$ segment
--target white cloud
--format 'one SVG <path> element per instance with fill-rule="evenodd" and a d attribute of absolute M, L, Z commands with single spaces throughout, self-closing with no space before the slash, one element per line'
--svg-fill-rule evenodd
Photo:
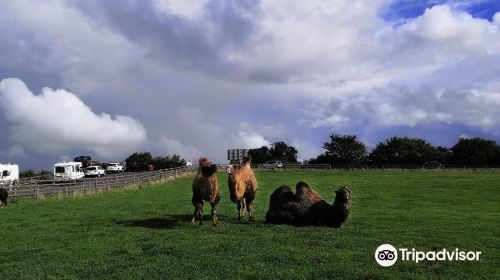
<path fill-rule="evenodd" d="M 500 26 L 500 12 L 499 12 L 495 13 L 495 14 L 493 18 L 493 22 L 498 26 Z"/>
<path fill-rule="evenodd" d="M 308 160 L 317 156 L 323 152 L 321 148 L 314 146 L 309 143 L 298 138 L 296 138 L 291 142 L 291 146 L 292 146 L 298 150 L 298 161 L 301 162 L 305 160 Z"/>
<path fill-rule="evenodd" d="M 263 136 L 251 131 L 239 131 L 232 135 L 233 142 L 232 140 L 232 145 L 236 147 L 253 148 L 257 147 L 266 146 L 270 144 L 270 142 L 266 140 Z"/>
<path fill-rule="evenodd" d="M 260 135 L 265 139 L 278 140 L 287 137 L 286 132 L 286 126 L 281 123 L 263 123 L 261 122 L 257 124 L 253 124 L 246 122 L 240 122 L 240 129 L 246 131 L 252 131 Z M 261 141 L 264 142 L 266 141 Z"/>
<path fill-rule="evenodd" d="M 469 1 L 447 1 L 448 5 L 438 5 L 426 10 L 423 15 L 394 24 L 380 18 L 380 10 L 388 1 L 315 0 L 307 1 L 294 0 L 228 1 L 203 0 L 192 2 L 176 0 L 156 0 L 143 2 L 139 5 L 132 1 L 19 1 L 3 1 L 0 5 L 0 75 L 20 77 L 34 88 L 39 84 L 66 89 L 83 98 L 89 107 L 114 114 L 129 114 L 141 121 L 148 131 L 147 144 L 137 146 L 137 150 L 164 153 L 178 153 L 187 158 L 205 155 L 216 161 L 225 160 L 225 150 L 229 148 L 250 148 L 268 144 L 276 140 L 294 141 L 309 154 L 315 153 L 306 143 L 295 139 L 296 135 L 309 134 L 307 138 L 321 137 L 318 128 L 351 127 L 354 134 L 359 127 L 393 127 L 435 123 L 462 124 L 496 133 L 500 119 L 495 115 L 500 99 L 500 12 L 490 21 L 472 17 L 462 9 Z M 62 134 L 63 141 L 41 145 L 28 137 L 17 137 L 27 151 L 34 149 L 57 150 L 83 146 L 87 149 L 96 143 L 84 137 L 83 145 L 67 145 L 77 140 Z M 126 119 L 95 114 L 101 122 L 131 126 Z M 15 129 L 34 121 L 18 114 L 9 120 Z M 105 148 L 96 152 L 103 153 L 110 148 L 107 141 L 97 143 Z M 378 142 L 365 135 L 367 141 Z"/>
<path fill-rule="evenodd" d="M 0 106 L 4 109 L 7 120 L 11 123 L 12 139 L 18 143 L 40 153 L 57 154 L 72 149 L 81 149 L 95 152 L 96 154 L 107 158 L 123 156 L 146 141 L 146 132 L 141 123 L 130 117 L 119 115 L 113 117 L 105 113 L 96 114 L 74 94 L 61 89 L 55 90 L 48 88 L 44 88 L 41 95 L 34 95 L 21 80 L 14 78 L 0 80 Z"/>
<path fill-rule="evenodd" d="M 197 0 L 193 1 L 177 0 L 153 0 L 154 3 L 159 10 L 168 13 L 172 13 L 193 19 L 200 18 L 203 14 L 204 7 L 209 0 Z"/>
<path fill-rule="evenodd" d="M 199 157 L 201 153 L 198 149 L 193 146 L 188 144 L 184 144 L 179 141 L 165 137 L 162 137 L 159 141 L 153 144 L 155 146 L 155 150 L 159 151 L 164 154 L 168 154 L 171 155 L 176 154 L 180 155 L 184 159 L 193 161 Z"/>
<path fill-rule="evenodd" d="M 464 56 L 492 54 L 500 52 L 500 38 L 498 28 L 491 22 L 487 20 L 474 18 L 471 15 L 464 12 L 453 10 L 450 6 L 444 5 L 438 5 L 426 10 L 423 15 L 397 28 L 395 35 L 404 40 L 414 43 L 412 50 L 419 49 L 425 50 L 430 56 L 441 55 L 452 57 L 458 55 Z M 427 48 L 432 46 L 432 50 Z"/>
<path fill-rule="evenodd" d="M 414 126 L 418 124 L 440 123 L 453 124 L 464 124 L 489 130 L 495 130 L 500 123 L 500 116 L 497 111 L 500 105 L 500 88 L 495 91 L 486 92 L 482 90 L 441 90 L 435 91 L 428 87 L 422 87 L 416 90 L 411 90 L 405 87 L 389 86 L 373 90 L 368 94 L 359 94 L 346 97 L 331 98 L 328 103 L 320 102 L 314 103 L 311 107 L 304 111 L 305 117 L 300 121 L 305 125 L 315 127 L 341 127 L 370 125 L 389 126 Z"/>
<path fill-rule="evenodd" d="M 41 76 L 45 75 L 54 76 L 61 81 L 63 87 L 71 90 L 81 95 L 91 94 L 104 88 L 109 92 L 118 84 L 122 83 L 130 68 L 139 61 L 143 54 L 138 47 L 131 43 L 118 33 L 113 32 L 104 26 L 100 26 L 88 18 L 80 11 L 71 6 L 70 3 L 55 0 L 39 1 L 20 0 L 2 2 L 0 8 L 0 25 L 3 29 L 0 33 L 0 67 L 10 69 L 25 68 Z"/>
<path fill-rule="evenodd" d="M 170 118 L 175 120 L 175 126 L 169 123 L 163 130 L 173 132 L 168 137 L 164 135 L 157 141 L 153 145 L 154 149 L 163 153 L 177 153 L 189 160 L 194 160 L 201 156 L 206 156 L 211 160 L 217 162 L 226 162 L 227 150 L 236 148 L 245 149 L 260 147 L 271 143 L 261 135 L 245 126 L 241 126 L 236 125 L 232 128 L 226 129 L 227 124 L 213 122 L 205 117 L 207 115 L 201 110 L 196 108 L 184 106 L 179 112 L 171 113 Z M 178 129 L 182 127 L 182 131 Z"/>

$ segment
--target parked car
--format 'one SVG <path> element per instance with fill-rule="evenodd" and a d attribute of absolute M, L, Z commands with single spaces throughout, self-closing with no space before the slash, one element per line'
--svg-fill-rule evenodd
<path fill-rule="evenodd" d="M 283 163 L 280 161 L 269 161 L 265 163 L 261 166 L 264 168 L 283 168 Z"/>
<path fill-rule="evenodd" d="M 111 162 L 107 165 L 106 170 L 106 172 L 109 173 L 115 173 L 124 172 L 124 167 L 121 163 L 117 162 Z"/>
<path fill-rule="evenodd" d="M 426 169 L 439 169 L 443 168 L 443 166 L 440 162 L 436 161 L 428 161 L 424 163 L 423 168 Z"/>
<path fill-rule="evenodd" d="M 54 178 L 57 180 L 75 180 L 83 178 L 85 175 L 82 167 L 82 163 L 80 162 L 59 162 L 61 163 L 56 163 L 54 166 Z"/>
<path fill-rule="evenodd" d="M 106 171 L 100 166 L 91 166 L 86 168 L 85 175 L 87 177 L 99 177 L 104 176 L 106 175 Z"/>

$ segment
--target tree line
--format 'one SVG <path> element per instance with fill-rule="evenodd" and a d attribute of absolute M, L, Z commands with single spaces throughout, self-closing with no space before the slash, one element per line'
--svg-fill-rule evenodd
<path fill-rule="evenodd" d="M 471 138 L 460 138 L 451 148 L 440 146 L 434 146 L 424 139 L 408 137 L 391 137 L 377 144 L 373 150 L 369 151 L 365 144 L 354 135 L 343 135 L 334 133 L 329 136 L 330 140 L 322 145 L 324 152 L 315 158 L 306 161 L 311 164 L 357 164 L 380 165 L 398 165 L 402 166 L 421 165 L 431 162 L 449 166 L 484 167 L 491 166 L 500 166 L 500 146 L 496 141 L 477 137 Z M 259 164 L 278 159 L 284 163 L 297 163 L 297 149 L 283 142 L 275 142 L 269 147 L 265 146 L 249 150 L 253 163 Z"/>
<path fill-rule="evenodd" d="M 126 170 L 134 172 L 142 171 L 146 171 L 150 169 L 149 167 L 152 166 L 156 170 L 186 166 L 186 161 L 176 154 L 163 156 L 157 156 L 153 157 L 152 153 L 146 152 L 140 153 L 135 153 L 131 155 L 125 160 L 126 164 Z"/>
<path fill-rule="evenodd" d="M 382 142 L 378 143 L 372 151 L 368 152 L 365 144 L 358 140 L 356 135 L 349 135 L 331 134 L 329 142 L 324 143 L 323 148 L 325 152 L 316 158 L 309 161 L 311 163 L 346 164 L 371 164 L 410 165 L 421 165 L 433 161 L 444 165 L 455 166 L 483 167 L 500 165 L 500 146 L 494 141 L 477 137 L 473 138 L 460 138 L 456 144 L 449 148 L 441 146 L 434 146 L 424 139 L 407 137 L 391 137 Z"/>

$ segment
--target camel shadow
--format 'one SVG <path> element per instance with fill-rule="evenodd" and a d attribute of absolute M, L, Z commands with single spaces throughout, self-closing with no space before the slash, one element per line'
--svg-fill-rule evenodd
<path fill-rule="evenodd" d="M 162 217 L 145 219 L 127 220 L 116 221 L 115 224 L 120 225 L 127 227 L 141 227 L 153 229 L 172 229 L 192 224 L 191 223 L 192 215 L 186 214 L 173 214 L 169 215 L 166 215 Z M 209 216 L 204 219 L 205 223 L 210 223 L 210 218 Z M 222 215 L 218 215 L 218 217 L 226 217 Z"/>

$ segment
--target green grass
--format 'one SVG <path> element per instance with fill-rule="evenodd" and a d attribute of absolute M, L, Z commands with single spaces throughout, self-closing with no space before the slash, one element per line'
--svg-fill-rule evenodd
<path fill-rule="evenodd" d="M 205 279 L 446 279 L 500 279 L 500 173 L 488 172 L 390 172 L 373 171 L 336 173 L 322 172 L 268 172 L 256 173 L 260 184 L 256 199 L 256 224 L 236 221 L 236 206 L 230 202 L 224 173 L 218 174 L 223 201 L 219 204 L 220 227 L 211 227 L 208 214 L 204 226 L 192 226 L 189 221 L 193 210 L 191 203 L 191 178 L 185 178 L 142 189 L 112 192 L 92 196 L 56 199 L 14 201 L 8 208 L 0 210 L 0 279 L 7 279 Z M 314 187 L 329 201 L 333 201 L 333 191 L 344 183 L 352 189 L 352 212 L 345 227 L 340 230 L 328 228 L 267 225 L 264 220 L 271 192 L 283 183 L 293 187 L 298 180 L 304 180 Z M 374 259 L 374 250 L 382 243 L 421 250 L 459 249 L 482 251 L 481 260 L 477 262 L 398 262 L 390 268 L 379 267 Z M 209 205 L 205 205 L 205 213 L 209 214 Z"/>

